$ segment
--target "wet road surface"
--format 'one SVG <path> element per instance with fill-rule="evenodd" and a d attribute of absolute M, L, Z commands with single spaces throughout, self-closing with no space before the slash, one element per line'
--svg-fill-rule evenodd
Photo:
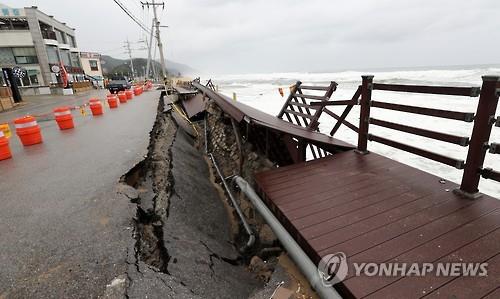
<path fill-rule="evenodd" d="M 23 297 L 96 297 L 104 293 L 105 286 L 126 269 L 127 248 L 130 242 L 130 221 L 135 213 L 135 208 L 126 197 L 117 195 L 115 187 L 120 177 L 141 160 L 147 152 L 150 131 L 154 122 L 160 93 L 156 91 L 146 92 L 114 110 L 106 109 L 104 115 L 99 117 L 81 116 L 74 110 L 75 130 L 60 131 L 54 121 L 40 122 L 44 140 L 43 144 L 23 148 L 18 138 L 13 134 L 10 143 L 13 159 L 0 161 L 0 266 L 0 298 Z M 24 114 L 31 108 L 37 113 L 48 112 L 60 102 L 29 106 L 0 115 L 0 122 L 11 119 L 15 116 Z M 87 96 L 73 101 L 85 102 Z"/>

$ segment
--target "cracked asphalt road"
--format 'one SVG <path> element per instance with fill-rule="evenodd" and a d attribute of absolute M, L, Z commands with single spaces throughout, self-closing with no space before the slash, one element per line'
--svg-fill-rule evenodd
<path fill-rule="evenodd" d="M 168 200 L 158 198 L 152 203 L 141 198 L 139 206 L 143 210 L 156 210 L 162 220 L 160 241 L 168 256 L 163 257 L 167 264 L 163 272 L 144 261 L 145 257 L 137 253 L 137 247 L 130 247 L 129 252 L 136 250 L 135 256 L 129 256 L 129 266 L 127 274 L 129 280 L 127 295 L 131 298 L 145 297 L 150 298 L 246 298 L 258 288 L 262 286 L 246 268 L 237 261 L 238 255 L 230 239 L 230 225 L 226 210 L 210 180 L 208 167 L 200 152 L 192 145 L 193 141 L 182 129 L 172 130 L 175 125 L 170 118 L 163 122 L 163 128 L 158 130 L 160 136 L 155 136 L 150 158 L 157 162 L 161 154 L 169 163 L 152 166 L 147 170 L 155 173 L 147 173 L 142 179 L 141 189 L 151 189 L 150 179 L 155 180 L 159 173 L 169 180 L 156 182 L 156 187 L 165 186 L 169 195 Z M 143 235 L 140 238 L 152 238 Z M 166 213 L 162 212 L 165 207 Z"/>
<path fill-rule="evenodd" d="M 44 139 L 44 144 L 23 148 L 16 136 L 11 137 L 11 149 L 15 158 L 0 162 L 0 266 L 0 298 L 94 298 L 104 294 L 106 287 L 113 279 L 127 271 L 127 255 L 131 242 L 131 220 L 135 214 L 135 207 L 126 196 L 116 192 L 116 184 L 122 175 L 140 161 L 147 152 L 150 131 L 154 124 L 160 92 L 153 91 L 145 93 L 115 110 L 107 110 L 102 117 L 79 117 L 75 119 L 75 130 L 60 131 L 54 121 L 40 123 Z"/>
<path fill-rule="evenodd" d="M 168 268 L 171 274 L 179 278 L 196 294 L 208 298 L 246 298 L 261 284 L 241 265 L 233 265 L 238 255 L 230 240 L 230 226 L 227 212 L 216 191 L 208 179 L 209 171 L 206 163 L 198 150 L 193 147 L 190 139 L 183 130 L 178 129 L 172 150 L 174 193 L 170 200 L 170 211 L 167 222 L 163 225 L 165 245 L 175 262 L 171 261 Z"/>

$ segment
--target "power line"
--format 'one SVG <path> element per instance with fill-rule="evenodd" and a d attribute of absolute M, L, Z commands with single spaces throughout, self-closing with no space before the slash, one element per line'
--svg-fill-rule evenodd
<path fill-rule="evenodd" d="M 165 9 L 165 4 L 164 2 L 160 3 L 155 3 L 155 0 L 152 0 L 152 2 L 142 2 L 141 0 L 142 7 L 147 6 L 148 8 L 152 5 L 154 17 L 153 22 L 153 27 L 156 27 L 156 35 L 157 45 L 159 50 L 160 58 L 161 70 L 162 78 L 165 79 L 167 75 L 166 63 L 165 60 L 163 51 L 163 47 L 161 39 L 160 29 L 160 23 L 158 20 L 157 12 L 156 10 L 157 6 L 162 6 L 163 9 Z"/>
<path fill-rule="evenodd" d="M 145 32 L 150 33 L 149 29 L 134 16 L 119 0 L 113 0 L 130 18 L 142 28 Z"/>

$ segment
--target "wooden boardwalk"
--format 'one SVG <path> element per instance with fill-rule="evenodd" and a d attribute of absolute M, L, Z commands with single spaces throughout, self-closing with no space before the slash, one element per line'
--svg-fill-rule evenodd
<path fill-rule="evenodd" d="M 474 200 L 459 197 L 452 191 L 460 186 L 422 171 L 373 153 L 362 155 L 352 150 L 319 159 L 296 164 L 256 174 L 256 181 L 262 196 L 277 216 L 316 264 L 326 254 L 343 252 L 347 255 L 350 276 L 336 287 L 345 297 L 366 298 L 500 298 L 500 201 L 486 195 Z M 354 277 L 353 262 L 397 262 L 402 263 L 423 262 L 488 262 L 488 277 L 437 277 L 433 274 L 422 277 Z"/>

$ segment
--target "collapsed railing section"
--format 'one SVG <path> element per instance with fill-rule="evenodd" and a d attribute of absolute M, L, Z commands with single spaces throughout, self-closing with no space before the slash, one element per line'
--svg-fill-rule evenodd
<path fill-rule="evenodd" d="M 323 111 L 320 107 L 311 105 L 311 100 L 318 100 L 322 102 L 327 102 L 330 98 L 336 89 L 338 84 L 332 80 L 328 86 L 312 86 L 302 85 L 302 81 L 297 81 L 296 84 L 291 87 L 291 91 L 281 110 L 277 116 L 278 118 L 282 119 L 286 118 L 289 122 L 305 128 L 312 131 L 317 131 L 319 126 L 319 119 Z M 324 157 L 330 154 L 329 152 L 309 142 L 308 147 L 314 159 Z M 297 142 L 299 147 L 303 147 L 305 143 L 304 143 L 299 140 Z M 315 91 L 322 93 L 321 95 L 310 94 Z"/>

